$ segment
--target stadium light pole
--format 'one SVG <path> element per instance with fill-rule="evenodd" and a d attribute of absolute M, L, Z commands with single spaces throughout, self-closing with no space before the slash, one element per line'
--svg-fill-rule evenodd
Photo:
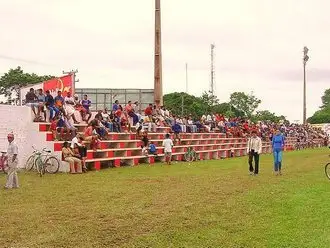
<path fill-rule="evenodd" d="M 308 53 L 309 49 L 305 46 L 303 52 L 304 56 L 303 57 L 303 123 L 305 126 L 307 121 L 306 116 L 306 66 L 307 62 L 309 59 Z"/>

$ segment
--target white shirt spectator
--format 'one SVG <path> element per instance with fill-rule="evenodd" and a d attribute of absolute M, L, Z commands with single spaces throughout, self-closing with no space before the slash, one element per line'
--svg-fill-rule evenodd
<path fill-rule="evenodd" d="M 102 116 L 103 121 L 108 121 L 109 117 L 109 114 L 107 113 L 102 112 L 101 114 Z"/>
<path fill-rule="evenodd" d="M 170 153 L 172 152 L 173 142 L 171 139 L 167 139 L 163 140 L 162 146 L 164 147 L 164 152 L 166 153 Z"/>
<path fill-rule="evenodd" d="M 251 137 L 248 141 L 247 151 L 248 153 L 252 150 L 253 150 L 259 154 L 263 153 L 262 152 L 262 142 L 260 137 L 256 136 L 257 137 Z"/>
<path fill-rule="evenodd" d="M 71 142 L 71 147 L 73 150 L 75 145 L 80 146 L 82 145 L 78 142 L 78 138 L 76 137 L 74 137 Z"/>

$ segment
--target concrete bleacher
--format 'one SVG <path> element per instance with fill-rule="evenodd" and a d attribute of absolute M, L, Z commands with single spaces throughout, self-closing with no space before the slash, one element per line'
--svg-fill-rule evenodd
<path fill-rule="evenodd" d="M 141 144 L 141 140 L 137 138 L 135 133 L 125 132 L 127 133 L 110 133 L 107 140 L 100 141 L 100 149 L 94 150 L 89 149 L 89 143 L 85 142 L 88 148 L 86 163 L 97 170 L 99 170 L 104 167 L 119 167 L 123 165 L 137 165 L 143 163 L 152 164 L 158 161 L 164 161 L 164 152 L 161 146 L 165 135 L 171 129 L 162 127 L 157 129 L 156 133 L 148 133 L 149 140 L 154 142 L 157 148 L 157 156 L 152 155 L 146 156 L 142 154 Z M 239 138 L 227 137 L 222 133 L 181 133 L 181 142 L 173 147 L 172 159 L 178 161 L 182 161 L 189 146 L 194 148 L 200 160 L 215 159 L 222 159 L 232 157 L 244 156 L 247 155 L 247 143 L 245 138 Z M 46 140 L 53 143 L 53 148 L 56 153 L 62 150 L 63 141 L 54 141 L 51 132 L 48 132 L 50 123 L 39 123 L 39 131 L 46 133 Z M 268 142 L 263 142 L 263 153 L 271 153 L 271 144 Z M 83 133 L 88 125 L 84 124 L 77 124 L 75 126 L 79 132 Z M 291 150 L 293 146 L 293 140 L 288 139 L 286 143 L 286 150 Z"/>

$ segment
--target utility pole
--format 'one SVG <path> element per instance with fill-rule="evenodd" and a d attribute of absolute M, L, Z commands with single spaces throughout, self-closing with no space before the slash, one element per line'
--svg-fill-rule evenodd
<path fill-rule="evenodd" d="M 303 124 L 305 125 L 307 124 L 306 113 L 306 66 L 307 62 L 309 59 L 308 53 L 309 49 L 305 46 L 303 52 L 304 56 L 303 57 Z"/>
<path fill-rule="evenodd" d="M 162 76 L 162 59 L 161 38 L 161 13 L 160 0 L 155 0 L 155 37 L 154 58 L 154 100 L 156 105 L 159 106 L 163 105 L 163 97 Z"/>
<path fill-rule="evenodd" d="M 214 55 L 215 45 L 213 44 L 211 44 L 211 77 L 210 88 L 210 92 L 212 96 L 214 95 L 215 81 L 215 72 L 214 61 L 215 53 Z"/>
<path fill-rule="evenodd" d="M 64 71 L 63 69 L 62 73 L 65 74 L 67 74 L 72 76 L 72 95 L 76 94 L 75 93 L 75 83 L 80 81 L 78 80 L 80 79 L 76 79 L 76 74 L 78 73 L 78 69 L 74 69 L 76 70 Z"/>
<path fill-rule="evenodd" d="M 185 67 L 186 71 L 186 92 L 188 95 L 188 63 L 186 63 L 186 69 Z"/>

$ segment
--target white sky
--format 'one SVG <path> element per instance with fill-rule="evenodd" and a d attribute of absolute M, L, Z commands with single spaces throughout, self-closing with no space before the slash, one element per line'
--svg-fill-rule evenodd
<path fill-rule="evenodd" d="M 163 85 L 165 93 L 185 90 L 185 63 L 188 63 L 189 94 L 200 95 L 203 90 L 209 90 L 210 74 L 210 43 L 216 43 L 216 92 L 220 101 L 228 101 L 230 93 L 236 91 L 253 92 L 263 101 L 259 109 L 268 109 L 279 114 L 284 114 L 291 120 L 302 120 L 302 50 L 305 45 L 309 47 L 310 59 L 307 70 L 308 75 L 307 112 L 309 117 L 321 104 L 320 96 L 329 85 L 327 81 L 330 76 L 330 47 L 329 18 L 330 0 L 194 0 L 162 0 Z M 62 70 L 78 69 L 79 87 L 122 88 L 153 88 L 154 14 L 154 0 L 148 0 L 65 0 L 0 0 L 0 75 L 10 68 L 20 65 L 29 73 L 61 75 Z"/>

